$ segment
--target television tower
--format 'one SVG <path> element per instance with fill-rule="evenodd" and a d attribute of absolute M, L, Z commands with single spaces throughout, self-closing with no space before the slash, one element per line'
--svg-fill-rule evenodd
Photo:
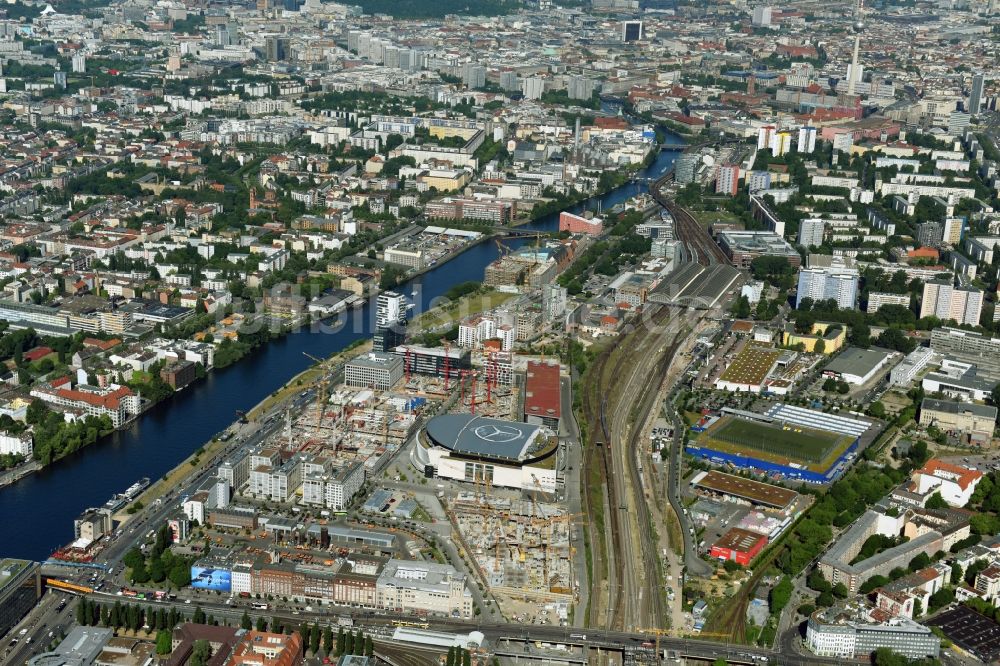
<path fill-rule="evenodd" d="M 858 64 L 860 40 L 864 25 L 862 18 L 863 4 L 863 0 L 857 0 L 855 7 L 855 22 L 853 27 L 855 32 L 852 60 L 849 73 L 847 95 L 855 95 L 856 82 L 859 78 L 859 62 Z"/>

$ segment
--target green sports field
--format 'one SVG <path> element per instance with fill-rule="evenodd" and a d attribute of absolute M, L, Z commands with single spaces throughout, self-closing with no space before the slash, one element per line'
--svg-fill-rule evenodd
<path fill-rule="evenodd" d="M 781 464 L 794 462 L 809 468 L 825 471 L 854 441 L 851 437 L 834 433 L 791 425 L 785 426 L 758 422 L 724 416 L 698 437 L 698 445 L 728 453 L 743 455 Z"/>

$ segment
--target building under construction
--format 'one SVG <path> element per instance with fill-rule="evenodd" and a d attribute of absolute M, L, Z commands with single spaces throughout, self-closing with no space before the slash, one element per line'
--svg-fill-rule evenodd
<path fill-rule="evenodd" d="M 573 522 L 578 516 L 570 515 L 562 506 L 530 500 L 499 498 L 484 481 L 477 492 L 462 493 L 450 504 L 449 511 L 454 524 L 458 526 L 459 537 L 472 558 L 478 566 L 491 591 L 502 605 L 507 601 L 531 601 L 574 602 L 577 585 L 573 569 L 574 548 L 572 544 Z"/>

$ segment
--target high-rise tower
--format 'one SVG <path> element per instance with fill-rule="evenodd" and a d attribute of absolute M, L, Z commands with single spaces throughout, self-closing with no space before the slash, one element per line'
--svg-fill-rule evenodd
<path fill-rule="evenodd" d="M 864 26 L 862 15 L 863 5 L 863 0 L 857 0 L 855 8 L 855 20 L 854 27 L 855 35 L 851 65 L 848 71 L 848 82 L 847 95 L 855 95 L 856 84 L 861 78 L 858 60 L 859 56 L 860 39 Z"/>

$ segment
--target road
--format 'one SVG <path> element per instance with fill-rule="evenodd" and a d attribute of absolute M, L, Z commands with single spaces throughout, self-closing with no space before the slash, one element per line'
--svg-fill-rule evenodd
<path fill-rule="evenodd" d="M 427 618 L 430 630 L 455 633 L 482 632 L 490 645 L 496 645 L 505 640 L 512 642 L 537 641 L 558 643 L 610 650 L 633 649 L 656 638 L 647 632 L 607 630 L 603 629 L 498 623 L 452 618 Z M 260 614 L 267 618 L 277 618 L 287 625 L 294 626 L 306 621 L 323 625 L 333 622 L 338 615 L 350 615 L 357 626 L 363 627 L 367 633 L 388 635 L 395 621 L 413 622 L 413 615 L 380 614 L 335 606 L 319 608 L 312 612 L 291 613 L 276 610 L 258 611 L 226 605 L 221 597 L 213 597 L 200 604 L 202 610 L 218 619 L 238 623 L 245 611 L 253 618 Z M 767 663 L 784 665 L 819 664 L 831 666 L 845 663 L 842 659 L 823 658 L 812 655 L 801 656 L 795 651 L 785 654 L 773 650 L 699 639 L 660 638 L 661 649 L 678 651 L 687 656 L 708 659 L 724 659 L 749 663 L 753 661 L 753 656 L 767 658 Z M 178 602 L 142 602 L 155 608 L 172 607 L 189 613 L 195 605 Z M 121 598 L 114 595 L 96 593 L 88 596 L 94 601 L 105 604 Z M 72 600 L 65 611 L 71 612 L 75 606 Z"/>
<path fill-rule="evenodd" d="M 49 643 L 69 630 L 74 621 L 75 601 L 70 595 L 55 591 L 50 591 L 45 594 L 30 614 L 14 627 L 8 636 L 0 654 L 0 664 L 24 664 L 33 656 L 47 650 Z M 11 645 L 13 639 L 17 638 L 17 644 Z M 26 634 L 20 635 L 21 630 L 26 630 Z"/>

